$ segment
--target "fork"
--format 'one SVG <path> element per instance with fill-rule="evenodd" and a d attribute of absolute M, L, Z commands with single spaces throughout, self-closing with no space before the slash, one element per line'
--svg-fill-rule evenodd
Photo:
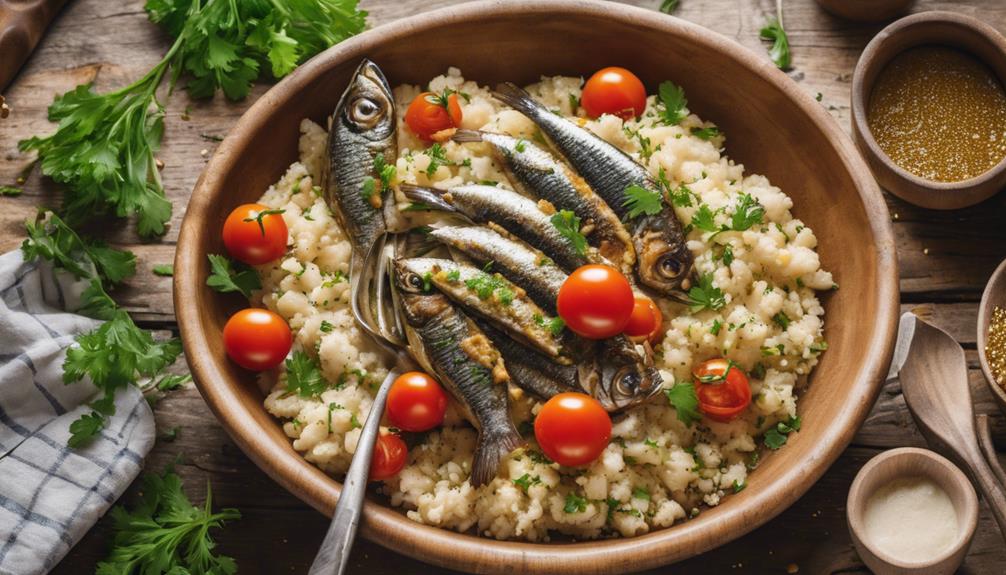
<path fill-rule="evenodd" d="M 361 432 L 350 467 L 346 475 L 330 526 L 309 571 L 309 575 L 331 575 L 344 573 L 361 517 L 370 466 L 388 393 L 392 383 L 399 375 L 413 366 L 406 351 L 404 333 L 394 300 L 394 293 L 385 282 L 388 276 L 388 263 L 405 248 L 404 234 L 382 235 L 371 249 L 359 270 L 354 270 L 351 279 L 351 308 L 356 321 L 372 339 L 395 356 L 395 365 L 381 383 Z"/>

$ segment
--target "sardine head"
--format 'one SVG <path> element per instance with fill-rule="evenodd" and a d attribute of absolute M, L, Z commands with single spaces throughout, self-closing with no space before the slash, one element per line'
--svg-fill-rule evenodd
<path fill-rule="evenodd" d="M 668 243 L 664 234 L 656 231 L 647 231 L 637 238 L 636 244 L 638 263 L 637 268 L 640 281 L 645 285 L 666 295 L 681 289 L 683 281 L 691 276 L 694 260 L 692 254 L 683 240 L 674 244 Z"/>
<path fill-rule="evenodd" d="M 396 121 L 393 96 L 387 80 L 377 65 L 368 59 L 364 59 L 356 70 L 350 86 L 345 92 L 336 110 L 336 121 L 340 122 L 350 130 L 364 136 L 371 141 L 382 141 L 392 134 L 396 126 Z"/>
<path fill-rule="evenodd" d="M 428 282 L 414 265 L 410 265 L 410 260 L 402 258 L 394 259 L 393 266 L 393 284 L 400 294 L 422 294 L 428 292 Z"/>
<path fill-rule="evenodd" d="M 659 373 L 652 365 L 649 348 L 644 354 L 638 353 L 629 341 L 621 341 L 605 340 L 598 357 L 604 359 L 595 366 L 591 395 L 600 402 L 605 409 L 610 412 L 619 411 L 643 402 L 661 390 L 662 379 Z"/>

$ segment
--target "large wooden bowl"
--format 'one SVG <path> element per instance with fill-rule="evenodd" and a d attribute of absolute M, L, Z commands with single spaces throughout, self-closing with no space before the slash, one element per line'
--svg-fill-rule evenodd
<path fill-rule="evenodd" d="M 265 410 L 253 376 L 225 359 L 221 334 L 226 318 L 243 304 L 206 288 L 207 253 L 224 253 L 219 229 L 231 208 L 256 199 L 297 158 L 298 123 L 304 116 L 324 123 L 362 56 L 374 59 L 393 83 L 424 83 L 453 64 L 468 77 L 487 84 L 505 80 L 529 84 L 544 74 L 586 75 L 606 64 L 631 66 L 653 92 L 663 79 L 672 79 L 686 89 L 690 108 L 726 131 L 728 154 L 752 172 L 764 174 L 794 198 L 796 215 L 816 230 L 823 267 L 833 272 L 842 289 L 822 296 L 827 312 L 826 338 L 830 346 L 814 373 L 810 389 L 799 401 L 804 428 L 781 450 L 768 456 L 750 478 L 748 488 L 690 521 L 636 538 L 572 543 L 533 544 L 497 541 L 416 524 L 375 496 L 366 503 L 363 535 L 389 548 L 434 564 L 478 572 L 614 573 L 653 567 L 702 553 L 751 531 L 791 505 L 819 478 L 848 444 L 874 402 L 891 358 L 898 306 L 895 247 L 887 210 L 879 190 L 852 143 L 826 111 L 768 60 L 709 30 L 657 12 L 607 3 L 566 0 L 495 0 L 439 10 L 389 24 L 350 39 L 311 60 L 265 94 L 245 114 L 217 150 L 195 188 L 182 226 L 175 263 L 174 299 L 187 359 L 205 400 L 240 447 L 270 476 L 321 512 L 332 514 L 341 484 L 299 457 L 275 420 Z"/>

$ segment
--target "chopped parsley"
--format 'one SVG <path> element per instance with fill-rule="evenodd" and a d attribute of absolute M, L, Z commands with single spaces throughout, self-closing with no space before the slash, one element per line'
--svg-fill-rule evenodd
<path fill-rule="evenodd" d="M 441 165 L 454 165 L 446 156 L 446 151 L 440 143 L 435 143 L 425 152 L 430 160 L 429 164 L 425 172 L 428 177 L 432 177 Z"/>
<path fill-rule="evenodd" d="M 362 428 L 362 425 L 357 416 L 357 414 L 353 413 L 350 420 L 351 424 L 351 430 L 359 428 Z"/>
<path fill-rule="evenodd" d="M 648 501 L 651 499 L 651 495 L 647 489 L 643 487 L 635 487 L 632 492 L 632 498 L 644 500 Z"/>
<path fill-rule="evenodd" d="M 475 292 L 479 299 L 486 300 L 495 295 L 496 299 L 503 305 L 510 305 L 515 295 L 513 291 L 508 287 L 508 283 L 498 274 L 491 274 L 482 272 L 477 275 L 469 279 L 464 282 L 467 288 Z"/>
<path fill-rule="evenodd" d="M 374 159 L 374 171 L 377 173 L 382 185 L 382 190 L 389 188 L 397 174 L 397 170 L 394 164 L 387 164 L 383 153 L 378 153 Z"/>
<path fill-rule="evenodd" d="M 514 147 L 515 150 L 519 153 L 523 153 L 526 149 L 527 144 L 524 139 L 519 139 L 516 143 Z"/>
<path fill-rule="evenodd" d="M 427 271 L 427 272 L 423 274 L 422 278 L 423 284 L 423 291 L 430 291 L 432 288 L 432 272 Z"/>
<path fill-rule="evenodd" d="M 321 369 L 317 361 L 303 351 L 294 351 L 291 357 L 285 360 L 287 378 L 286 387 L 289 393 L 295 393 L 302 398 L 318 397 L 328 386 L 322 374 Z"/>
<path fill-rule="evenodd" d="M 828 342 L 822 340 L 814 343 L 809 346 L 810 351 L 814 353 L 820 353 L 828 349 Z"/>
<path fill-rule="evenodd" d="M 20 188 L 11 186 L 4 185 L 0 187 L 0 196 L 15 197 L 22 195 L 24 189 Z"/>
<path fill-rule="evenodd" d="M 571 245 L 576 252 L 581 255 L 586 255 L 587 242 L 585 237 L 580 231 L 580 226 L 581 220 L 575 213 L 569 210 L 561 210 L 551 216 L 550 220 L 552 224 L 556 229 Z"/>
<path fill-rule="evenodd" d="M 460 269 L 454 269 L 447 273 L 446 278 L 449 282 L 456 282 L 460 280 Z"/>
<path fill-rule="evenodd" d="M 364 200 L 370 201 L 376 192 L 377 188 L 376 180 L 370 176 L 365 176 L 362 182 L 360 193 Z"/>
<path fill-rule="evenodd" d="M 173 276 L 174 269 L 172 264 L 159 264 L 152 267 L 152 271 L 155 275 L 165 277 L 169 277 Z"/>
<path fill-rule="evenodd" d="M 541 480 L 539 476 L 531 476 L 526 473 L 519 478 L 512 480 L 514 484 L 518 486 L 526 494 L 531 486 L 536 485 L 541 483 Z"/>
<path fill-rule="evenodd" d="M 687 104 L 687 99 L 682 88 L 670 81 L 660 83 L 658 93 L 659 99 L 663 105 L 662 116 L 662 121 L 667 125 L 676 125 L 686 117 L 685 111 Z"/>
<path fill-rule="evenodd" d="M 532 320 L 539 326 L 548 329 L 553 337 L 558 337 L 562 332 L 565 327 L 565 321 L 560 317 L 556 317 L 546 320 L 540 313 L 535 313 Z"/>
<path fill-rule="evenodd" d="M 703 274 L 699 276 L 698 283 L 689 290 L 688 295 L 688 304 L 691 312 L 695 313 L 702 310 L 707 309 L 715 311 L 720 309 L 726 305 L 726 300 L 721 290 L 712 285 L 712 274 Z"/>
<path fill-rule="evenodd" d="M 735 494 L 740 492 L 744 490 L 747 485 L 746 481 L 742 481 L 734 480 L 732 485 L 733 491 Z"/>
<path fill-rule="evenodd" d="M 569 104 L 572 112 L 574 115 L 580 106 L 580 100 L 575 94 L 569 94 Z"/>
<path fill-rule="evenodd" d="M 674 12 L 677 8 L 680 0 L 663 0 L 658 10 L 666 14 L 670 14 Z"/>
<path fill-rule="evenodd" d="M 764 209 L 758 201 L 749 194 L 742 194 L 733 214 L 731 220 L 731 229 L 735 231 L 745 231 L 754 225 L 762 222 L 764 215 Z"/>
<path fill-rule="evenodd" d="M 632 184 L 626 188 L 624 192 L 625 198 L 622 205 L 629 210 L 626 216 L 631 219 L 635 218 L 643 214 L 652 215 L 658 214 L 662 209 L 662 199 L 660 193 L 655 191 L 649 190 L 637 184 Z"/>
<path fill-rule="evenodd" d="M 321 323 L 319 328 L 321 332 L 325 333 L 329 333 L 333 331 L 334 327 L 329 321 L 323 320 Z"/>
<path fill-rule="evenodd" d="M 781 311 L 772 316 L 772 320 L 784 330 L 787 329 L 791 321 L 785 312 Z"/>
<path fill-rule="evenodd" d="M 715 336 L 719 333 L 722 327 L 722 323 L 718 318 L 715 319 L 711 328 L 710 329 L 710 333 Z"/>
<path fill-rule="evenodd" d="M 211 267 L 211 273 L 206 282 L 208 286 L 219 292 L 240 292 L 246 297 L 250 297 L 252 291 L 261 288 L 259 276 L 255 270 L 241 262 L 233 262 L 224 256 L 215 254 L 207 254 Z"/>
<path fill-rule="evenodd" d="M 588 503 L 587 499 L 571 492 L 566 495 L 564 508 L 562 509 L 567 513 L 574 513 L 586 511 L 587 503 Z"/>
<path fill-rule="evenodd" d="M 774 42 L 768 52 L 771 59 L 780 70 L 788 70 L 791 66 L 791 53 L 787 35 L 782 22 L 782 11 L 781 0 L 777 0 L 777 16 L 770 18 L 765 26 L 760 30 L 759 35 L 761 39 Z"/>
<path fill-rule="evenodd" d="M 707 204 L 702 204 L 692 216 L 691 224 L 697 229 L 708 232 L 715 232 L 720 231 L 715 222 L 715 216 L 720 210 L 712 211 Z"/>
<path fill-rule="evenodd" d="M 700 128 L 695 127 L 691 128 L 690 133 L 695 136 L 707 141 L 714 137 L 718 137 L 721 133 L 717 126 L 713 126 Z"/>
<path fill-rule="evenodd" d="M 690 382 L 677 382 L 670 389 L 666 389 L 665 393 L 671 406 L 675 409 L 678 418 L 684 425 L 689 426 L 701 419 L 701 414 L 698 409 L 699 404 L 694 384 Z"/>
<path fill-rule="evenodd" d="M 764 435 L 763 441 L 766 446 L 774 451 L 786 444 L 790 433 L 800 430 L 801 424 L 801 420 L 799 416 L 795 417 L 790 417 L 786 422 L 780 422 L 774 427 L 769 429 Z"/>
<path fill-rule="evenodd" d="M 657 449 L 659 448 L 659 445 L 653 440 L 649 438 L 645 438 L 647 439 L 644 439 L 644 445 L 645 445 L 652 448 Z"/>

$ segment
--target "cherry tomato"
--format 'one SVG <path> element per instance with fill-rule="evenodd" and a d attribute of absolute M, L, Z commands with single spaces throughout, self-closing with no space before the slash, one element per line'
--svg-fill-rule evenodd
<path fill-rule="evenodd" d="M 375 444 L 369 475 L 371 481 L 382 481 L 397 475 L 407 463 L 408 449 L 402 438 L 397 435 L 388 433 L 389 434 L 380 434 Z"/>
<path fill-rule="evenodd" d="M 406 111 L 405 120 L 410 129 L 423 140 L 429 141 L 436 132 L 454 127 L 459 127 L 462 120 L 462 113 L 457 94 L 453 93 L 446 97 L 430 92 L 425 92 L 418 95 L 411 103 Z"/>
<path fill-rule="evenodd" d="M 615 268 L 604 265 L 591 264 L 579 268 L 570 275 L 560 288 L 557 299 L 557 308 L 560 316 L 572 331 L 586 338 L 595 339 L 609 338 L 622 332 L 629 320 L 634 306 L 634 295 L 627 279 Z"/>
<path fill-rule="evenodd" d="M 260 265 L 278 259 L 285 253 L 288 236 L 288 228 L 279 210 L 273 210 L 261 204 L 243 204 L 234 209 L 225 221 L 223 228 L 223 240 L 229 254 L 236 259 L 251 265 Z"/>
<path fill-rule="evenodd" d="M 387 415 L 391 424 L 405 431 L 416 432 L 426 431 L 442 424 L 448 403 L 448 397 L 436 380 L 423 372 L 414 371 L 401 374 L 393 383 L 389 391 L 387 401 Z"/>
<path fill-rule="evenodd" d="M 260 371 L 275 367 L 284 361 L 291 348 L 292 336 L 289 326 L 284 319 L 272 311 L 256 308 L 248 308 L 235 313 L 227 322 L 223 330 L 224 347 L 229 358 L 243 368 Z"/>
<path fill-rule="evenodd" d="M 659 309 L 653 301 L 648 298 L 637 296 L 634 301 L 634 306 L 628 322 L 624 329 L 624 333 L 631 337 L 642 337 L 651 341 L 655 340 L 659 334 L 659 331 L 662 324 L 662 315 Z"/>
<path fill-rule="evenodd" d="M 610 417 L 597 400 L 583 393 L 566 392 L 555 395 L 545 403 L 536 417 L 534 425 L 536 439 L 545 455 L 561 465 L 570 466 L 585 465 L 593 461 L 603 452 L 609 441 L 612 429 L 612 425 Z"/>
<path fill-rule="evenodd" d="M 723 358 L 716 358 L 705 361 L 693 370 L 700 411 L 713 420 L 723 422 L 731 421 L 743 412 L 751 402 L 752 397 L 747 375 L 743 371 L 731 362 Z"/>
<path fill-rule="evenodd" d="M 581 104 L 590 117 L 595 118 L 605 113 L 615 115 L 627 120 L 642 114 L 646 105 L 646 90 L 640 79 L 627 69 L 619 67 L 608 67 L 598 71 L 588 79 L 583 89 L 581 97 Z"/>

